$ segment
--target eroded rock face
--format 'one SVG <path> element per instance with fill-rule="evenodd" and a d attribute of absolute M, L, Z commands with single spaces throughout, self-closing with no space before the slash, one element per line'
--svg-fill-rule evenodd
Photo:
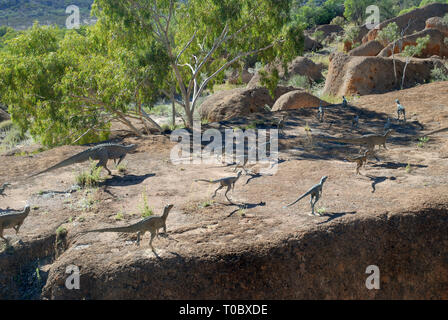
<path fill-rule="evenodd" d="M 370 41 L 375 40 L 379 31 L 385 27 L 390 23 L 395 22 L 398 26 L 400 31 L 406 29 L 404 35 L 410 35 L 418 31 L 425 29 L 427 20 L 432 17 L 443 17 L 448 11 L 448 4 L 438 3 L 432 3 L 420 8 L 414 10 L 400 16 L 387 20 L 383 22 L 379 25 L 378 29 L 373 29 L 369 31 L 367 35 L 362 39 L 363 43 Z M 410 22 L 409 26 L 408 25 L 409 21 Z"/>
<path fill-rule="evenodd" d="M 324 94 L 336 96 L 340 96 L 344 95 L 348 96 L 357 94 L 364 95 L 374 93 L 383 93 L 398 89 L 400 86 L 405 64 L 405 60 L 395 59 L 398 82 L 395 81 L 393 59 L 381 57 L 353 57 L 340 53 L 332 54 L 327 78 L 324 90 Z M 431 70 L 435 67 L 445 68 L 439 59 L 411 59 L 407 67 L 406 72 L 404 86 L 406 88 L 412 87 L 419 83 L 423 83 L 431 80 Z"/>
<path fill-rule="evenodd" d="M 375 56 L 379 54 L 384 47 L 379 41 L 375 40 L 362 44 L 361 46 L 360 46 L 350 51 L 349 54 L 351 56 Z"/>
<path fill-rule="evenodd" d="M 439 209 L 424 209 L 420 211 L 398 214 L 387 213 L 370 217 L 352 219 L 343 223 L 315 227 L 305 232 L 288 234 L 272 241 L 233 250 L 227 247 L 225 252 L 216 252 L 212 254 L 184 255 L 159 252 L 160 258 L 156 259 L 146 253 L 112 254 L 104 255 L 96 252 L 72 251 L 54 264 L 43 292 L 43 297 L 47 299 L 448 299 L 448 235 L 447 208 L 443 207 Z M 65 286 L 67 265 L 78 265 L 81 269 L 80 290 L 68 290 Z M 371 265 L 378 266 L 380 273 L 380 290 L 369 290 L 366 286 L 366 268 Z"/>
<path fill-rule="evenodd" d="M 384 48 L 377 56 L 384 57 L 388 57 L 392 55 L 392 50 L 396 54 L 401 52 L 408 46 L 415 46 L 417 43 L 417 39 L 422 37 L 429 36 L 430 38 L 429 42 L 419 57 L 422 58 L 426 58 L 431 57 L 435 55 L 441 57 L 448 57 L 448 46 L 445 42 L 445 35 L 440 31 L 436 29 L 427 29 L 405 37 L 399 42 L 395 42 L 395 48 L 393 43 Z"/>
<path fill-rule="evenodd" d="M 286 81 L 297 75 L 307 76 L 310 81 L 319 81 L 323 79 L 322 71 L 323 67 L 321 64 L 317 64 L 308 58 L 299 56 L 289 63 L 287 73 L 285 73 L 282 66 L 278 64 L 272 64 L 266 67 L 266 72 L 271 72 L 275 67 L 278 70 L 280 79 Z M 257 72 L 248 84 L 247 87 L 249 89 L 255 88 L 260 86 L 261 75 Z"/>
<path fill-rule="evenodd" d="M 326 102 L 308 93 L 304 90 L 296 90 L 287 93 L 281 96 L 275 103 L 271 111 L 281 111 L 295 109 L 306 108 L 310 108 L 319 107 L 320 103 L 324 106 L 329 105 Z"/>
<path fill-rule="evenodd" d="M 265 112 L 265 104 L 271 107 L 278 98 L 285 93 L 297 89 L 292 87 L 285 87 L 279 86 L 276 91 L 274 98 L 271 97 L 267 89 L 259 87 L 251 89 L 241 88 L 219 92 L 208 97 L 202 104 L 200 110 L 201 119 L 206 119 L 210 122 L 216 122 L 230 119 L 235 117 L 248 115 L 254 113 Z"/>
<path fill-rule="evenodd" d="M 442 32 L 445 36 L 446 37 L 448 37 L 448 25 L 446 22 L 445 23 L 441 17 L 432 17 L 426 21 L 426 29 L 436 29 Z"/>

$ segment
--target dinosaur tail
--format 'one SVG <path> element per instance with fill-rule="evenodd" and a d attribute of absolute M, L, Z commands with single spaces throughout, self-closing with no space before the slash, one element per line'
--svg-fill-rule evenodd
<path fill-rule="evenodd" d="M 195 182 L 205 182 L 213 184 L 220 182 L 217 180 L 210 180 L 200 179 L 196 179 Z"/>
<path fill-rule="evenodd" d="M 355 139 L 351 139 L 335 138 L 324 138 L 321 140 L 327 141 L 343 143 L 358 144 L 359 142 Z"/>
<path fill-rule="evenodd" d="M 295 204 L 304 198 L 308 195 L 309 195 L 309 192 L 306 193 L 300 197 L 292 203 L 288 205 L 287 204 L 284 208 L 290 207 L 291 206 Z"/>
<path fill-rule="evenodd" d="M 135 230 L 130 226 L 126 226 L 122 227 L 106 228 L 100 229 L 90 230 L 82 232 L 83 233 L 92 233 L 96 232 L 100 233 L 113 232 L 121 232 L 126 233 L 131 232 L 135 232 Z"/>
<path fill-rule="evenodd" d="M 49 168 L 37 173 L 30 176 L 30 177 L 34 177 L 47 172 L 67 166 L 78 163 L 84 162 L 88 160 L 92 156 L 90 151 L 92 150 L 88 149 L 71 157 Z"/>

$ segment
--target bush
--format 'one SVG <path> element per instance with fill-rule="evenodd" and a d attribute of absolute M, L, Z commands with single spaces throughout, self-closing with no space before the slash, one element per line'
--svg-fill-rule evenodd
<path fill-rule="evenodd" d="M 88 187 L 90 188 L 98 186 L 99 184 L 102 180 L 100 176 L 102 168 L 103 167 L 96 167 L 96 163 L 94 161 L 90 161 L 90 166 L 89 171 L 83 171 L 78 175 L 76 177 L 76 183 L 82 188 Z"/>
<path fill-rule="evenodd" d="M 332 20 L 330 24 L 335 25 L 337 25 L 343 28 L 345 26 L 346 22 L 346 21 L 343 16 L 338 16 L 336 17 Z"/>
<path fill-rule="evenodd" d="M 299 75 L 295 75 L 289 80 L 287 84 L 290 86 L 292 86 L 298 88 L 310 89 L 311 88 L 311 84 L 310 81 L 307 76 Z"/>
<path fill-rule="evenodd" d="M 431 81 L 434 82 L 444 81 L 448 81 L 448 74 L 445 69 L 436 67 L 431 71 Z"/>

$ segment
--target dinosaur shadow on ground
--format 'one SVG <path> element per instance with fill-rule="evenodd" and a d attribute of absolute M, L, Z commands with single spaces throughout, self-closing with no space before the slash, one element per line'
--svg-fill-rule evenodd
<path fill-rule="evenodd" d="M 353 211 L 351 212 L 332 213 L 328 213 L 322 214 L 322 217 L 327 217 L 329 218 L 325 221 L 318 223 L 318 225 L 327 223 L 331 221 L 342 217 L 346 215 L 353 215 L 357 213 L 356 211 Z"/>
<path fill-rule="evenodd" d="M 262 202 L 254 204 L 250 203 L 232 204 L 238 206 L 238 209 L 235 210 L 230 213 L 227 217 L 228 218 L 232 217 L 235 213 L 241 210 L 243 210 L 254 209 L 254 208 L 266 206 L 266 202 L 263 202 L 262 200 Z"/>
<path fill-rule="evenodd" d="M 111 186 L 120 187 L 124 187 L 136 185 L 140 184 L 150 177 L 154 177 L 156 175 L 153 173 L 149 173 L 151 174 L 139 175 L 141 176 L 133 175 L 119 176 L 115 176 L 100 183 L 100 186 L 104 186 L 108 187 Z"/>
<path fill-rule="evenodd" d="M 377 168 L 394 169 L 405 168 L 409 166 L 411 168 L 425 168 L 429 167 L 426 165 L 422 165 L 412 164 L 397 162 L 382 162 L 384 163 L 369 165 L 372 167 Z"/>
<path fill-rule="evenodd" d="M 365 175 L 365 177 L 369 178 L 372 183 L 371 185 L 372 189 L 372 193 L 375 193 L 376 191 L 376 185 L 377 185 L 388 180 L 395 181 L 396 181 L 396 177 L 394 177 L 378 176 L 378 177 L 370 175 Z"/>
<path fill-rule="evenodd" d="M 390 115 L 351 106 L 345 108 L 340 105 L 333 105 L 326 108 L 326 119 L 324 123 L 319 123 L 315 121 L 310 122 L 303 118 L 314 114 L 309 111 L 295 110 L 290 112 L 290 116 L 287 124 L 291 127 L 303 127 L 307 125 L 311 128 L 312 135 L 312 139 L 309 146 L 301 146 L 303 143 L 296 143 L 296 146 L 286 152 L 291 153 L 292 159 L 301 160 L 343 160 L 348 156 L 353 156 L 361 154 L 360 146 L 354 144 L 325 140 L 323 139 L 333 137 L 353 138 L 368 134 L 383 134 L 386 121 Z M 393 131 L 391 135 L 387 140 L 387 144 L 388 148 L 395 145 L 404 146 L 409 146 L 416 142 L 420 131 L 425 128 L 417 121 L 403 123 L 391 118 L 391 128 Z M 358 127 L 352 129 L 352 121 L 355 115 L 359 116 L 360 120 Z M 301 140 L 305 139 L 302 134 Z"/>

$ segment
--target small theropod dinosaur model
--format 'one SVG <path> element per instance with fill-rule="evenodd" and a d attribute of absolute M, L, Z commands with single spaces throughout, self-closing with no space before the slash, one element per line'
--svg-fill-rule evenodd
<path fill-rule="evenodd" d="M 118 144 L 100 144 L 75 155 L 45 170 L 35 174 L 30 177 L 33 177 L 53 170 L 74 164 L 84 162 L 90 159 L 98 161 L 97 167 L 104 167 L 111 175 L 111 171 L 107 168 L 107 164 L 108 160 L 114 160 L 118 159 L 118 165 L 125 158 L 126 154 L 136 149 L 138 147 L 134 144 L 126 146 Z"/>
<path fill-rule="evenodd" d="M 149 245 L 154 252 L 152 242 L 155 236 L 158 236 L 158 230 L 162 228 L 166 234 L 166 220 L 170 211 L 174 205 L 170 204 L 166 206 L 165 205 L 162 216 L 151 216 L 129 226 L 111 228 L 107 228 L 87 231 L 81 232 L 82 234 L 89 233 L 97 232 L 101 233 L 110 232 L 133 233 L 137 233 L 137 245 L 139 245 L 141 237 L 147 232 L 151 232 L 151 237 Z"/>
<path fill-rule="evenodd" d="M 390 128 L 388 131 L 381 135 L 376 134 L 372 134 L 364 135 L 358 138 L 323 138 L 324 141 L 338 142 L 345 143 L 355 144 L 359 145 L 364 146 L 369 150 L 374 150 L 376 145 L 381 146 L 382 146 L 386 149 L 387 149 L 386 144 L 386 140 L 388 136 L 393 132 Z"/>
<path fill-rule="evenodd" d="M 5 192 L 6 188 L 10 186 L 10 184 L 8 183 L 4 183 L 0 188 L 0 194 L 3 198 L 4 197 L 6 196 L 4 192 Z"/>
<path fill-rule="evenodd" d="M 352 128 L 357 128 L 359 125 L 359 116 L 357 115 L 356 114 L 352 120 Z"/>
<path fill-rule="evenodd" d="M 324 122 L 324 118 L 325 112 L 321 102 L 320 101 L 318 110 L 317 114 L 317 118 L 320 122 Z"/>
<path fill-rule="evenodd" d="M 322 193 L 323 185 L 327 179 L 329 177 L 325 176 L 321 178 L 320 183 L 315 185 L 304 194 L 299 197 L 299 198 L 292 203 L 284 207 L 284 208 L 289 207 L 295 204 L 307 196 L 310 195 L 310 202 L 312 211 L 312 215 L 315 215 L 314 211 L 314 207 L 318 200 L 322 197 Z M 314 201 L 313 203 L 313 199 L 315 199 Z"/>
<path fill-rule="evenodd" d="M 397 110 L 397 119 L 399 122 L 401 114 L 403 117 L 403 121 L 406 122 L 406 115 L 405 108 L 401 105 L 399 100 L 397 99 L 396 98 Z"/>
<path fill-rule="evenodd" d="M 346 96 L 341 97 L 343 98 L 342 105 L 343 107 L 347 107 L 348 105 L 348 103 L 345 97 Z"/>
<path fill-rule="evenodd" d="M 7 210 L 4 212 L 0 212 L 0 237 L 6 241 L 9 241 L 3 236 L 3 232 L 5 229 L 12 228 L 16 231 L 16 234 L 18 234 L 19 230 L 25 219 L 28 215 L 30 212 L 30 207 L 27 203 L 23 211 Z"/>
<path fill-rule="evenodd" d="M 198 179 L 194 181 L 197 182 L 205 182 L 213 184 L 219 184 L 219 187 L 216 189 L 212 198 L 216 197 L 217 192 L 222 189 L 222 188 L 227 187 L 227 189 L 225 193 L 225 196 L 230 203 L 232 203 L 230 199 L 227 197 L 227 193 L 232 189 L 233 191 L 234 189 L 235 184 L 241 176 L 243 171 L 239 171 L 237 175 L 237 176 L 232 177 L 228 177 L 216 180 L 212 180 Z"/>
<path fill-rule="evenodd" d="M 356 174 L 358 174 L 359 176 L 360 172 L 359 171 L 361 167 L 367 163 L 368 159 L 368 156 L 374 151 L 368 150 L 366 150 L 363 155 L 353 158 L 352 158 L 347 157 L 346 160 L 350 162 L 355 162 L 357 163 Z"/>

